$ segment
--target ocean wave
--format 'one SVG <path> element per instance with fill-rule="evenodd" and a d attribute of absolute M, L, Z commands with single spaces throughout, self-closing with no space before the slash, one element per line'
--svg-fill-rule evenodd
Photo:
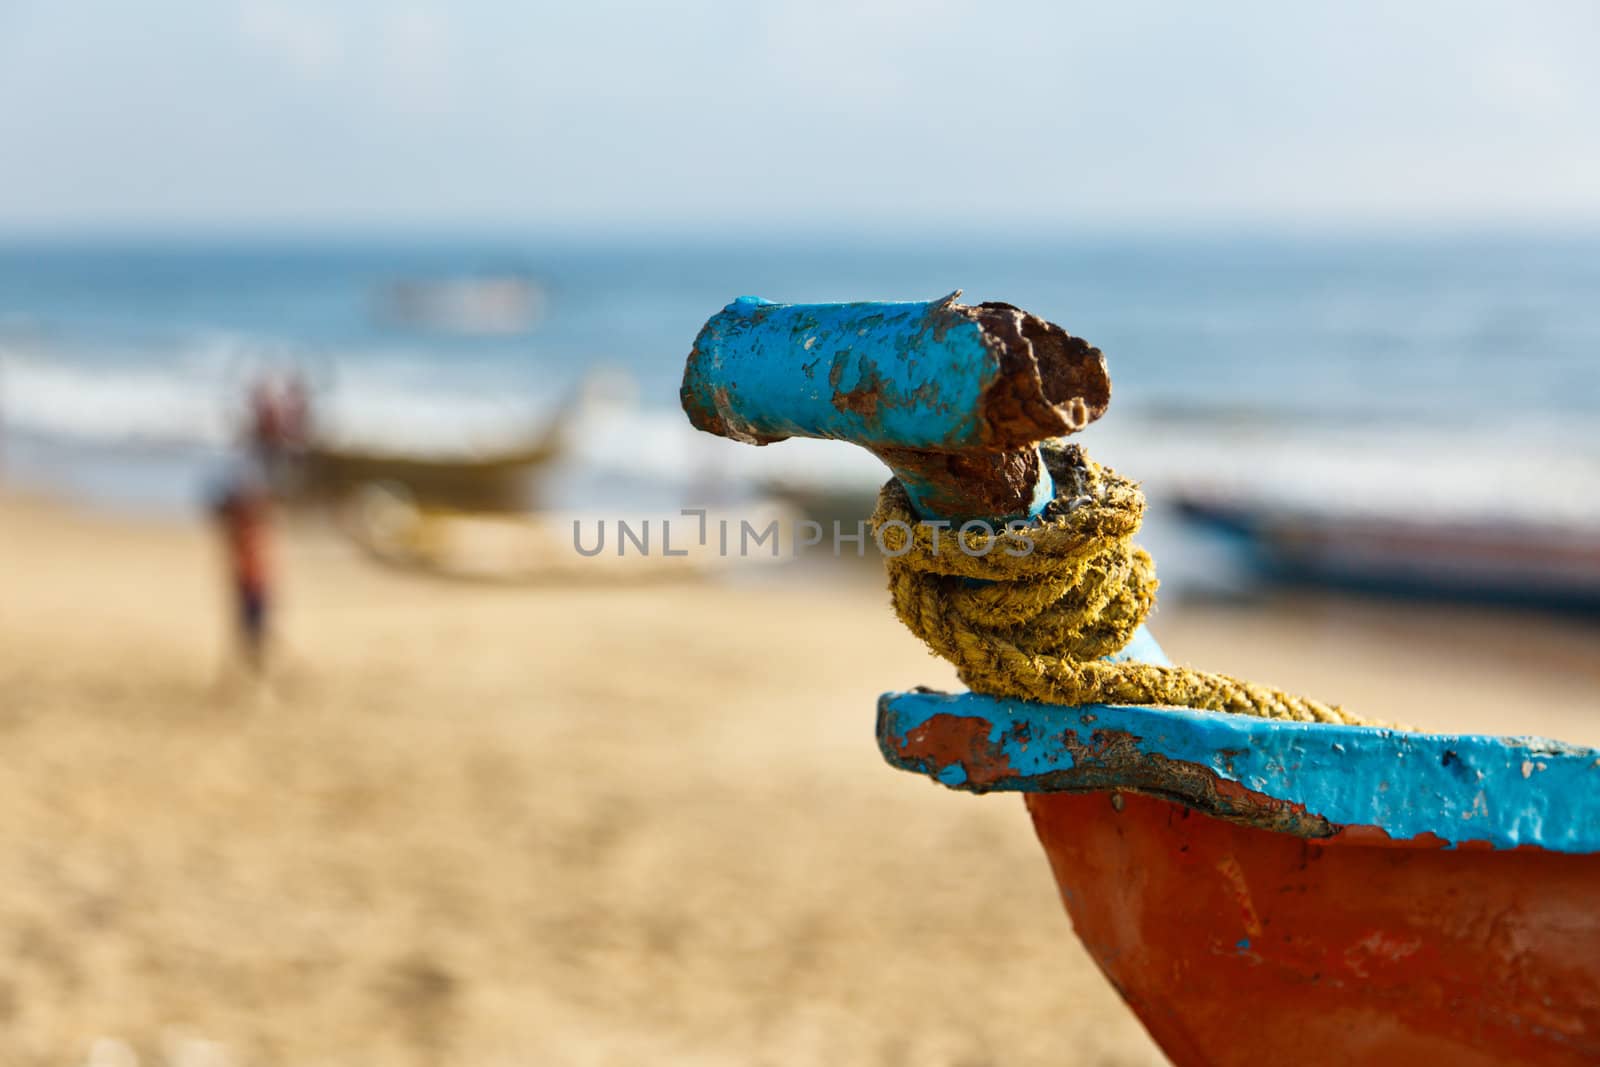
<path fill-rule="evenodd" d="M 1577 488 L 1600 484 L 1600 451 L 1592 435 L 1541 414 L 1517 423 L 1502 417 L 1495 435 L 1403 421 L 1342 426 L 1335 420 L 1258 419 L 1190 412 L 1181 420 L 1162 410 L 1126 405 L 1081 438 L 1095 456 L 1143 480 L 1155 498 L 1196 487 L 1348 512 L 1534 516 L 1600 523 L 1600 503 Z M 691 495 L 731 486 L 866 490 L 885 479 L 884 467 L 868 453 L 833 442 L 797 440 L 755 449 L 692 430 L 678 409 L 676 394 L 635 398 L 613 380 L 605 388 L 576 394 L 572 380 L 531 386 L 512 371 L 461 374 L 447 362 L 411 351 L 364 351 L 317 378 L 314 417 L 323 437 L 362 448 L 437 454 L 495 450 L 537 436 L 560 408 L 578 406 L 569 428 L 569 467 L 593 483 L 649 483 Z M 259 345 L 237 335 L 207 334 L 154 362 L 100 352 L 75 358 L 35 343 L 0 346 L 0 425 L 44 439 L 115 450 L 224 448 L 237 441 L 250 374 L 274 364 Z"/>
<path fill-rule="evenodd" d="M 74 442 L 123 447 L 223 447 L 235 441 L 244 422 L 249 386 L 260 374 L 281 375 L 296 367 L 311 382 L 321 429 L 332 438 L 371 447 L 441 451 L 488 448 L 532 433 L 561 399 L 560 394 L 532 395 L 481 381 L 451 385 L 439 363 L 403 353 L 391 358 L 366 352 L 361 359 L 338 363 L 336 377 L 326 369 L 282 356 L 247 339 L 218 335 L 197 339 L 157 360 L 102 351 L 74 358 L 40 345 L 0 347 L 0 420 L 16 430 Z"/>
<path fill-rule="evenodd" d="M 168 372 L 136 367 L 113 370 L 90 366 L 74 366 L 40 356 L 7 352 L 0 359 L 0 418 L 10 428 L 87 443 L 137 445 L 209 445 L 227 442 L 231 415 L 213 383 L 177 376 Z"/>

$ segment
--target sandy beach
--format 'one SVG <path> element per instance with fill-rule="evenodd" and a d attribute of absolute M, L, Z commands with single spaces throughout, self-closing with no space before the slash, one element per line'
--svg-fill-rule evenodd
<path fill-rule="evenodd" d="M 965 797 L 884 767 L 872 743 L 873 700 L 883 689 L 953 685 L 953 674 L 896 624 L 876 577 L 584 587 L 462 583 L 383 569 L 324 531 L 297 528 L 284 539 L 283 671 L 269 697 L 217 682 L 224 649 L 219 559 L 201 522 L 126 518 L 13 496 L 0 499 L 0 733 L 8 759 L 0 790 L 0 1062 L 43 1067 L 135 1052 L 143 1064 L 227 1065 L 470 1064 L 1157 1064 L 1163 1060 L 1076 943 L 1017 797 Z M 1165 606 L 1151 625 L 1174 659 L 1247 675 L 1416 725 L 1522 733 L 1600 744 L 1600 670 L 1594 625 L 1484 612 L 1301 598 L 1258 604 Z"/>

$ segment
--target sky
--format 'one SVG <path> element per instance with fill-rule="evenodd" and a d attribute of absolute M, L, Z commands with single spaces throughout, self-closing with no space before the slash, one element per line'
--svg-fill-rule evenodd
<path fill-rule="evenodd" d="M 0 0 L 0 231 L 481 229 L 752 230 L 1211 226 L 1592 226 L 1600 224 L 1600 10 L 1591 0 L 1342 0 L 1338 3 L 1012 0 L 958 3 L 881 0 L 625 3 L 608 0 L 146 0 Z"/>

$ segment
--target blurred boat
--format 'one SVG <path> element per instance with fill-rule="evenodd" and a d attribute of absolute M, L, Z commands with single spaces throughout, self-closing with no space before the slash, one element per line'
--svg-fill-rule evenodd
<path fill-rule="evenodd" d="M 293 451 L 287 464 L 293 472 L 279 481 L 286 497 L 321 503 L 339 503 L 350 500 L 367 486 L 383 486 L 399 492 L 420 508 L 480 513 L 519 513 L 537 508 L 540 475 L 568 455 L 577 424 L 605 406 L 630 403 L 636 385 L 631 376 L 613 369 L 597 368 L 586 372 L 542 426 L 523 440 L 496 449 L 471 453 L 431 453 L 388 449 L 317 435 Z"/>
<path fill-rule="evenodd" d="M 825 531 L 831 531 L 835 522 L 842 531 L 854 534 L 859 523 L 869 519 L 876 507 L 878 488 L 875 484 L 856 485 L 818 481 L 804 481 L 793 478 L 763 480 L 758 487 L 763 494 L 783 502 L 797 512 L 802 519 L 818 524 Z"/>
<path fill-rule="evenodd" d="M 380 290 L 377 305 L 379 317 L 394 324 L 440 332 L 469 335 L 514 335 L 528 332 L 543 316 L 546 300 L 544 290 L 530 278 L 520 273 L 457 278 L 429 279 L 417 278 L 392 281 Z"/>
<path fill-rule="evenodd" d="M 376 559 L 388 565 L 461 580 L 509 583 L 581 583 L 628 584 L 699 577 L 745 565 L 770 565 L 789 561 L 793 556 L 726 553 L 714 536 L 701 543 L 695 534 L 699 524 L 684 518 L 544 513 L 511 515 L 423 507 L 395 484 L 371 484 L 361 490 L 346 515 L 346 527 L 358 544 Z M 777 502 L 759 501 L 736 512 L 707 514 L 708 527 L 715 530 L 721 522 L 786 523 L 790 513 Z M 617 525 L 623 523 L 642 541 L 624 543 Z"/>
<path fill-rule="evenodd" d="M 1480 600 L 1573 610 L 1600 610 L 1600 527 L 1514 516 L 1476 518 L 1456 516 L 1374 514 L 1314 507 L 1189 488 L 1174 496 L 1178 513 L 1192 524 L 1224 536 L 1240 550 L 1252 569 L 1270 579 L 1426 597 Z"/>
<path fill-rule="evenodd" d="M 433 506 L 489 512 L 524 511 L 536 504 L 536 474 L 559 458 L 564 449 L 558 425 L 524 444 L 479 455 L 447 456 L 381 451 L 316 442 L 306 448 L 300 462 L 300 495 L 310 500 L 339 501 L 368 485 L 402 486 L 410 497 Z"/>

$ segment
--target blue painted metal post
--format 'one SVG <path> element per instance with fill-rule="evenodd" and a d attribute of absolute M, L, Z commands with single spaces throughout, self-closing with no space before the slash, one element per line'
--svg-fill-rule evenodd
<path fill-rule="evenodd" d="M 962 521 L 974 518 L 1002 521 L 1037 515 L 1052 497 L 1052 484 L 1036 447 L 1040 441 L 1074 432 L 1100 416 L 1109 401 L 1110 384 L 1101 352 L 1056 326 L 1005 304 L 960 305 L 955 292 L 942 300 L 900 303 L 779 304 L 751 297 L 739 298 L 706 323 L 689 358 L 681 393 L 684 408 L 697 428 L 747 443 L 764 445 L 791 437 L 833 438 L 869 448 L 893 469 L 921 515 Z"/>
<path fill-rule="evenodd" d="M 957 522 L 980 519 L 998 524 L 1039 515 L 1055 490 L 1037 443 L 1081 429 L 1106 411 L 1111 383 L 1102 352 L 1059 327 L 1006 304 L 960 305 L 958 291 L 938 301 L 781 304 L 754 297 L 740 297 L 704 324 L 688 360 L 681 392 L 682 405 L 696 428 L 760 446 L 793 437 L 836 439 L 867 447 L 887 463 L 923 518 Z M 1168 659 L 1143 627 L 1119 657 L 1164 664 Z"/>

